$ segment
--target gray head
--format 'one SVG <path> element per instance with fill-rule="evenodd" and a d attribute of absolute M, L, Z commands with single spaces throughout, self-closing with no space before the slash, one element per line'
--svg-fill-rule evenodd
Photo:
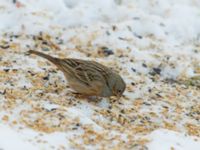
<path fill-rule="evenodd" d="M 116 74 L 115 73 L 115 78 L 113 75 L 114 83 L 112 88 L 112 92 L 114 96 L 121 97 L 124 91 L 125 91 L 126 85 L 124 81 L 121 77 L 120 75 Z"/>

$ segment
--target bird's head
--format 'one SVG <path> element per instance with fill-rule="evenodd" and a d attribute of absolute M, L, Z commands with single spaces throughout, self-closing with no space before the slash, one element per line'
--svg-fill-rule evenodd
<path fill-rule="evenodd" d="M 126 85 L 123 79 L 118 75 L 116 75 L 115 83 L 114 84 L 112 90 L 113 95 L 119 98 L 119 96 L 120 98 L 125 90 L 126 86 Z"/>

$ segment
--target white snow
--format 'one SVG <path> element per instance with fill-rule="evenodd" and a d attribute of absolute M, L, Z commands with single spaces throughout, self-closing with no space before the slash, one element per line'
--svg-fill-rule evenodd
<path fill-rule="evenodd" d="M 159 129 L 161 130 L 157 130 L 151 133 L 150 136 L 149 136 L 152 141 L 148 144 L 148 148 L 151 150 L 161 150 L 159 149 L 165 150 L 169 150 L 173 148 L 176 150 L 199 150 L 200 146 L 199 138 L 190 136 L 187 136 L 183 134 L 172 131 L 171 131 L 164 129 Z"/>
<path fill-rule="evenodd" d="M 129 54 L 132 58 L 139 62 L 134 64 L 122 64 L 121 66 L 129 66 L 128 70 L 131 72 L 131 68 L 137 69 L 138 73 L 144 75 L 150 72 L 148 68 L 141 67 L 143 62 L 149 62 L 153 66 L 158 66 L 163 58 L 156 58 L 151 56 L 157 51 L 162 51 L 167 54 L 173 54 L 174 57 L 169 59 L 169 63 L 175 63 L 176 67 L 169 66 L 164 66 L 161 75 L 164 78 L 175 79 L 184 73 L 188 76 L 195 76 L 194 69 L 191 65 L 191 58 L 200 59 L 199 55 L 195 55 L 191 52 L 200 41 L 200 1 L 198 0 L 114 0 L 22 0 L 17 0 L 20 4 L 19 8 L 10 0 L 0 0 L 0 34 L 8 33 L 35 34 L 41 31 L 46 32 L 52 35 L 60 35 L 65 41 L 69 41 L 75 34 L 80 33 L 78 36 L 83 47 L 88 44 L 85 37 L 93 31 L 97 30 L 98 37 L 94 37 L 92 45 L 106 45 L 114 49 L 126 48 L 131 50 Z M 1 122 L 0 125 L 0 150 L 39 150 L 52 148 L 64 145 L 66 149 L 72 149 L 68 144 L 67 138 L 75 136 L 72 132 L 66 133 L 57 132 L 49 134 L 43 133 L 43 136 L 40 136 L 41 133 L 30 129 L 18 130 L 11 126 Z M 151 132 L 147 137 L 151 142 L 146 146 L 151 150 L 186 150 L 200 150 L 200 139 L 196 137 L 186 136 L 181 133 L 162 129 Z M 97 131 L 101 131 L 102 127 L 98 126 L 90 117 L 93 112 L 89 103 L 78 107 L 71 107 L 66 111 L 73 117 L 80 117 L 81 123 L 93 125 Z M 36 71 L 42 71 L 37 66 L 36 61 L 30 58 L 24 58 L 21 60 L 21 64 L 15 64 L 12 68 L 25 69 L 31 66 Z M 20 76 L 19 88 L 25 86 L 30 87 L 31 85 L 25 78 L 25 76 Z M 127 93 L 128 97 L 137 98 L 146 92 L 137 89 L 138 93 Z M 58 108 L 59 106 L 55 104 L 43 103 L 46 109 Z M 98 31 L 101 27 L 103 31 L 109 30 L 112 34 L 108 37 Z M 99 103 L 99 107 L 105 108 L 109 105 L 105 99 Z M 80 58 L 82 55 L 72 51 L 68 56 Z M 117 31 L 112 33 L 110 27 L 117 24 L 118 26 Z M 74 49 L 73 43 L 69 43 L 65 48 Z M 36 143 L 37 139 L 47 141 L 48 144 L 44 143 Z M 21 59 L 21 55 L 14 57 L 8 59 Z M 144 40 L 140 40 L 132 35 L 141 36 Z M 118 37 L 122 38 L 126 37 L 127 39 L 119 41 Z M 155 41 L 159 47 L 153 47 Z M 0 112 L 1 116 L 6 112 Z M 78 134 L 84 131 L 78 130 Z M 1 71 L 5 67 L 0 67 Z M 180 55 L 185 57 L 179 58 Z M 87 26 L 87 30 L 83 29 Z M 111 58 L 116 59 L 111 56 L 108 60 Z M 99 116 L 100 120 L 104 120 Z M 147 49 L 149 51 L 142 51 Z"/>
<path fill-rule="evenodd" d="M 24 150 L 28 149 L 33 150 L 37 150 L 37 147 L 30 143 L 24 140 L 23 141 L 23 136 L 19 133 L 9 127 L 5 125 L 1 124 L 0 127 L 0 149 L 5 150 L 14 150 L 19 149 Z"/>

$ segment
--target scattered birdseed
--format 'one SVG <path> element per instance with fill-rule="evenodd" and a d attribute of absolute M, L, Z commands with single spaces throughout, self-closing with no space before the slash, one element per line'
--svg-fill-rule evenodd
<path fill-rule="evenodd" d="M 19 132 L 27 128 L 31 129 L 46 136 L 50 133 L 61 133 L 66 134 L 66 139 L 72 148 L 77 149 L 86 149 L 93 146 L 98 149 L 147 149 L 146 144 L 150 141 L 145 137 L 153 131 L 162 128 L 184 133 L 195 136 L 200 137 L 200 128 L 199 124 L 200 118 L 200 107 L 199 103 L 200 93 L 197 85 L 193 78 L 192 86 L 189 78 L 184 73 L 179 75 L 178 80 L 175 78 L 170 81 L 165 78 L 162 73 L 171 66 L 177 67 L 182 61 L 186 61 L 184 55 L 182 56 L 156 51 L 156 59 L 164 67 L 160 67 L 152 61 L 148 61 L 131 56 L 127 48 L 111 49 L 107 47 L 95 47 L 92 43 L 95 38 L 100 38 L 96 30 L 90 33 L 84 33 L 84 29 L 71 29 L 73 32 L 86 34 L 88 38 L 81 39 L 72 34 L 69 40 L 61 40 L 59 35 L 55 37 L 43 32 L 37 35 L 31 35 L 17 36 L 13 35 L 2 37 L 2 41 L 10 41 L 8 42 L 1 42 L 0 45 L 9 46 L 7 49 L 0 52 L 5 55 L 0 62 L 2 68 L 0 71 L 0 80 L 1 85 L 0 89 L 1 103 L 0 105 L 1 119 L 4 123 L 19 129 Z M 127 85 L 126 91 L 120 99 L 108 98 L 104 98 L 94 101 L 79 97 L 73 93 L 63 75 L 55 66 L 44 59 L 30 55 L 22 55 L 35 45 L 37 50 L 59 57 L 71 57 L 84 58 L 90 60 L 95 60 L 118 71 L 126 81 Z M 39 138 L 29 140 L 39 144 L 47 144 L 41 135 Z M 129 37 L 122 37 L 120 42 L 132 44 L 133 40 Z M 55 146 L 48 142 L 50 149 L 66 149 L 65 145 Z M 112 26 L 112 31 L 108 32 L 114 34 L 121 30 L 118 26 Z M 109 59 L 109 55 L 116 55 L 116 59 Z M 149 59 L 154 59 L 155 55 L 148 55 Z M 109 29 L 101 29 L 104 34 Z M 156 40 L 152 35 L 147 38 Z M 70 44 L 74 45 L 74 47 L 66 47 Z M 195 66 L 198 61 L 190 64 Z M 13 41 L 8 40 L 12 36 Z M 24 47 L 20 49 L 22 43 Z M 59 49 L 62 45 L 62 51 Z M 174 62 L 167 62 L 173 60 L 174 58 Z M 133 36 L 132 38 L 139 39 Z M 69 138 L 68 134 L 72 135 Z M 150 45 L 155 47 L 157 45 Z M 181 58 L 175 59 L 179 56 Z"/>

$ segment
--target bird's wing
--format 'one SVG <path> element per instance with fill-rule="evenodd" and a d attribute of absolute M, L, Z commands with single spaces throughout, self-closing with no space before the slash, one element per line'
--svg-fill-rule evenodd
<path fill-rule="evenodd" d="M 91 84 L 94 82 L 98 82 L 98 81 L 102 83 L 103 84 L 107 84 L 107 80 L 108 72 L 104 66 L 96 62 L 91 61 L 87 61 L 76 59 L 65 59 L 63 65 L 65 65 L 66 70 L 65 71 L 74 75 L 75 79 L 76 78 L 85 84 L 89 86 L 93 86 Z"/>
<path fill-rule="evenodd" d="M 81 64 L 75 68 L 74 67 L 75 76 L 81 81 L 88 85 L 90 85 L 94 82 L 102 82 L 103 85 L 105 79 L 104 78 L 102 75 L 102 73 L 98 71 L 98 70 L 89 64 L 85 63 L 84 63 L 82 64 Z"/>

